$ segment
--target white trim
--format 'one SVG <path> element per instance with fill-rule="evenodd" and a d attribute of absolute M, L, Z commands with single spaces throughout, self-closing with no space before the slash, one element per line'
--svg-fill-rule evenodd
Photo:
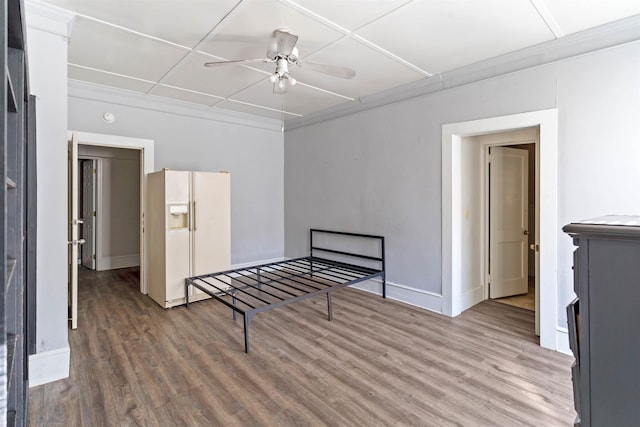
<path fill-rule="evenodd" d="M 556 337 L 557 315 L 557 239 L 558 235 L 557 188 L 557 157 L 558 135 L 557 127 L 558 115 L 557 109 L 550 109 L 511 115 L 443 125 L 442 132 L 442 312 L 450 316 L 457 316 L 462 312 L 461 255 L 460 247 L 463 243 L 461 235 L 461 196 L 462 192 L 461 175 L 461 144 L 462 137 L 535 126 L 540 126 L 540 201 L 539 236 L 540 254 L 540 343 L 542 347 L 558 350 Z"/>
<path fill-rule="evenodd" d="M 70 349 L 68 346 L 63 348 L 40 353 L 29 356 L 29 386 L 33 387 L 69 377 L 70 363 Z"/>
<path fill-rule="evenodd" d="M 140 266 L 140 254 L 131 254 L 127 255 L 108 257 L 102 257 L 97 264 L 98 268 L 96 269 L 99 271 Z"/>
<path fill-rule="evenodd" d="M 40 1 L 32 0 L 25 1 L 25 9 L 27 16 L 27 27 L 46 32 L 66 38 L 70 38 L 74 18 L 74 14 Z"/>
<path fill-rule="evenodd" d="M 134 149 L 140 150 L 141 171 L 140 212 L 141 216 L 140 223 L 141 236 L 140 247 L 140 259 L 142 260 L 140 272 L 140 290 L 142 294 L 147 294 L 148 285 L 147 280 L 147 261 L 146 250 L 147 246 L 146 241 L 146 234 L 143 233 L 144 227 L 144 217 L 146 202 L 146 175 L 154 170 L 154 141 L 149 139 L 144 139 L 102 134 L 84 132 L 68 131 L 68 137 L 71 138 L 72 133 L 76 133 L 79 144 Z"/>
<path fill-rule="evenodd" d="M 435 312 L 442 313 L 442 299 L 441 295 L 399 284 L 387 281 L 386 284 L 386 295 L 388 299 L 392 299 L 404 303 Z M 382 295 L 382 284 L 380 280 L 371 280 L 349 286 L 351 287 L 378 295 Z"/>
<path fill-rule="evenodd" d="M 480 285 L 461 294 L 461 312 L 481 302 L 485 299 L 485 286 Z"/>
<path fill-rule="evenodd" d="M 264 117 L 213 107 L 200 105 L 182 101 L 120 89 L 68 79 L 68 97 L 73 98 L 94 100 L 153 111 L 227 123 L 255 128 L 275 131 L 281 133 L 281 120 Z"/>
<path fill-rule="evenodd" d="M 575 356 L 569 346 L 569 336 L 567 328 L 557 327 L 556 330 L 556 347 L 557 351 L 567 354 L 571 356 Z"/>
<path fill-rule="evenodd" d="M 274 258 L 262 260 L 259 260 L 242 263 L 232 264 L 229 269 L 236 269 L 252 267 L 265 264 L 284 261 L 291 258 L 285 257 L 278 257 Z"/>

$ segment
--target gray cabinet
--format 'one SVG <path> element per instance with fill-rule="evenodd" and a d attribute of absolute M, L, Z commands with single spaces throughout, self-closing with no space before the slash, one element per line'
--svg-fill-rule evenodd
<path fill-rule="evenodd" d="M 582 426 L 637 426 L 640 422 L 640 285 L 640 216 L 607 216 L 565 225 L 563 230 L 571 236 L 577 248 L 574 254 L 574 287 L 578 298 L 567 307 L 570 342 L 576 361 L 572 371 L 574 386 L 574 398 L 578 415 L 576 424 Z"/>
<path fill-rule="evenodd" d="M 4 181 L 0 191 L 0 220 L 3 232 L 0 241 L 0 276 L 5 279 L 0 291 L 0 425 L 27 425 L 28 375 L 28 355 L 35 350 L 35 246 L 36 242 L 35 223 L 35 97 L 29 96 L 26 51 L 24 8 L 22 0 L 3 1 L 0 9 L 2 33 L 2 64 L 0 68 L 3 90 L 0 98 L 3 103 L 0 121 L 0 132 L 2 139 L 0 150 L 0 175 Z"/>

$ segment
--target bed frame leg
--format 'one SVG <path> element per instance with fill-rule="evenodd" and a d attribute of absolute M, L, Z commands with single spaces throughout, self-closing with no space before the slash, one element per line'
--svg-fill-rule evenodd
<path fill-rule="evenodd" d="M 244 337 L 245 353 L 249 353 L 249 324 L 250 318 L 246 314 L 243 316 L 244 320 Z"/>
<path fill-rule="evenodd" d="M 189 286 L 187 281 L 185 278 L 185 305 L 188 309 L 189 303 L 188 286 Z"/>
<path fill-rule="evenodd" d="M 331 321 L 332 319 L 332 305 L 331 292 L 327 292 L 328 313 L 328 320 Z"/>
<path fill-rule="evenodd" d="M 236 291 L 232 292 L 232 298 L 233 306 L 236 307 L 236 301 L 235 292 Z M 233 320 L 235 321 L 237 316 L 236 314 L 236 310 L 232 310 L 232 312 Z"/>
<path fill-rule="evenodd" d="M 382 275 L 382 295 L 386 300 L 386 276 L 384 272 Z"/>

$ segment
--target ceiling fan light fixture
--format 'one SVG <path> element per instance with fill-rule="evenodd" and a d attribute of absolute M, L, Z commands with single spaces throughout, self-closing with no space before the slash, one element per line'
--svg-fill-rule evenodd
<path fill-rule="evenodd" d="M 336 77 L 347 79 L 355 77 L 355 71 L 347 68 L 311 62 L 299 62 L 299 52 L 297 47 L 295 46 L 298 40 L 298 36 L 293 34 L 287 29 L 279 28 L 274 31 L 266 52 L 266 58 L 258 59 L 245 59 L 218 61 L 203 64 L 208 67 L 212 67 L 225 64 L 238 64 L 242 65 L 255 62 L 275 63 L 275 69 L 274 73 L 269 75 L 269 81 L 273 84 L 273 94 L 283 94 L 287 92 L 287 88 L 297 85 L 297 80 L 289 74 L 289 65 L 304 66 L 313 71 L 321 72 Z"/>

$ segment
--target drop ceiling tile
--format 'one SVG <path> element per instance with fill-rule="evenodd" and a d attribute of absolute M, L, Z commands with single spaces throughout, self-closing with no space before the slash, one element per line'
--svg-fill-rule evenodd
<path fill-rule="evenodd" d="M 82 18 L 77 18 L 74 24 L 72 37 L 70 41 L 68 59 L 70 63 L 153 81 L 157 81 L 178 61 L 187 54 L 186 50 L 171 45 L 114 28 Z"/>
<path fill-rule="evenodd" d="M 204 38 L 211 29 L 215 27 L 240 0 L 219 0 L 213 1 L 191 0 L 175 0 L 153 1 L 145 0 L 111 1 L 64 0 L 45 0 L 46 2 L 58 7 L 127 28 L 156 37 L 189 47 L 193 47 Z"/>
<path fill-rule="evenodd" d="M 110 74 L 98 71 L 81 68 L 72 65 L 68 65 L 68 78 L 92 83 L 101 85 L 139 92 L 146 93 L 153 85 L 153 83 Z"/>
<path fill-rule="evenodd" d="M 284 95 L 273 94 L 273 84 L 266 78 L 261 83 L 247 89 L 235 95 L 232 99 L 258 105 L 272 108 L 278 110 L 284 109 L 286 111 L 303 115 L 335 106 L 349 101 L 349 100 L 301 85 L 297 85 L 289 89 L 288 93 Z"/>
<path fill-rule="evenodd" d="M 368 0 L 365 2 L 361 0 L 293 0 L 296 4 L 350 31 L 352 31 L 380 17 L 409 2 L 411 0 Z"/>
<path fill-rule="evenodd" d="M 613 1 L 591 0 L 543 0 L 549 11 L 565 34 L 569 34 L 583 30 L 637 14 L 640 14 L 640 0 L 617 0 Z"/>
<path fill-rule="evenodd" d="M 299 67 L 293 66 L 289 68 L 290 74 L 294 76 L 301 82 L 354 98 L 365 96 L 424 78 L 425 76 L 377 51 L 357 41 L 347 37 L 331 45 L 331 47 L 309 57 L 309 61 L 355 69 L 356 75 L 351 79 L 345 79 L 327 75 L 304 67 L 304 60 L 300 61 L 303 65 Z"/>
<path fill-rule="evenodd" d="M 428 72 L 433 74 L 446 71 L 555 38 L 529 0 L 498 0 L 476 1 L 464 1 L 417 1 L 407 5 L 356 32 L 356 34 Z"/>
<path fill-rule="evenodd" d="M 151 95 L 174 99 L 187 102 L 209 106 L 214 105 L 223 100 L 223 98 L 210 96 L 204 94 L 172 87 L 169 87 L 161 85 L 157 85 L 148 93 Z"/>
<path fill-rule="evenodd" d="M 214 67 L 205 67 L 204 63 L 213 60 L 209 57 L 201 54 L 194 53 L 184 61 L 169 74 L 163 82 L 169 85 L 195 90 L 209 94 L 223 97 L 227 97 L 239 91 L 264 79 L 267 75 L 261 72 L 239 65 L 229 65 Z"/>
<path fill-rule="evenodd" d="M 246 2 L 234 13 L 229 16 L 209 42 L 205 43 L 201 49 L 206 52 L 230 60 L 264 58 L 274 30 L 281 28 L 287 28 L 291 33 L 299 36 L 296 46 L 301 57 L 309 54 L 341 37 L 341 33 L 276 0 L 258 0 Z"/>

